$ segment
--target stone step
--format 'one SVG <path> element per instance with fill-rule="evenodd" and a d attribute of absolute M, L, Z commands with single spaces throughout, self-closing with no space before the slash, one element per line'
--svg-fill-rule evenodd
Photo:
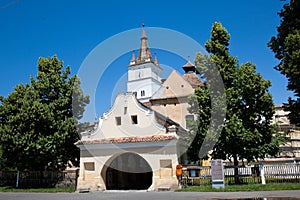
<path fill-rule="evenodd" d="M 171 188 L 167 186 L 162 186 L 164 187 L 160 187 L 159 186 L 158 191 L 170 191 L 171 189 Z"/>
<path fill-rule="evenodd" d="M 90 192 L 90 188 L 82 188 L 77 191 L 80 193 L 86 193 Z"/>

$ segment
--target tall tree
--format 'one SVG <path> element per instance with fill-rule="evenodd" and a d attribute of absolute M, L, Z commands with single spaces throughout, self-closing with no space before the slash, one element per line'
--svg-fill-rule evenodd
<path fill-rule="evenodd" d="M 51 58 L 40 58 L 38 62 L 38 73 L 36 78 L 31 77 L 31 84 L 21 84 L 15 87 L 15 90 L 8 97 L 3 99 L 0 111 L 1 121 L 0 133 L 1 133 L 2 158 L 8 167 L 14 167 L 20 170 L 27 169 L 36 170 L 64 168 L 66 164 L 69 160 L 78 165 L 79 157 L 79 151 L 74 144 L 79 138 L 76 124 L 82 115 L 85 105 L 90 102 L 88 96 L 84 96 L 80 86 L 79 79 L 75 76 L 70 77 L 70 67 L 63 68 L 63 61 L 54 56 Z M 76 101 L 76 110 L 73 109 L 72 102 Z"/>
<path fill-rule="evenodd" d="M 281 61 L 275 68 L 277 70 L 281 72 L 281 74 L 285 75 L 288 80 L 287 89 L 294 92 L 295 98 L 288 97 L 288 102 L 285 106 L 285 110 L 290 111 L 289 118 L 291 123 L 295 124 L 300 127 L 300 62 L 300 0 L 290 0 L 290 2 L 284 5 L 282 10 L 278 13 L 281 18 L 281 23 L 277 28 L 277 32 L 278 32 L 276 37 L 273 36 L 268 44 L 268 45 L 275 54 L 275 57 Z"/>
<path fill-rule="evenodd" d="M 213 24 L 210 40 L 206 44 L 206 48 L 210 55 L 208 56 L 198 53 L 195 60 L 196 65 L 206 82 L 206 86 L 201 88 L 197 88 L 194 95 L 190 100 L 190 112 L 197 113 L 199 117 L 195 127 L 196 139 L 189 150 L 191 158 L 195 160 L 200 158 L 195 153 L 195 149 L 199 149 L 199 145 L 202 145 L 203 138 L 210 134 L 209 130 L 207 117 L 210 117 L 212 105 L 211 96 L 212 96 L 211 87 L 214 77 L 207 73 L 211 66 L 215 65 L 219 71 L 223 81 L 225 90 L 227 107 L 223 125 L 217 128 L 222 130 L 219 138 L 218 138 L 211 154 L 213 158 L 226 159 L 233 160 L 234 166 L 238 166 L 238 160 L 246 159 L 249 162 L 259 158 L 263 158 L 267 155 L 275 155 L 283 138 L 275 132 L 274 127 L 270 124 L 274 111 L 274 106 L 272 97 L 268 90 L 271 85 L 270 81 L 264 80 L 260 74 L 256 72 L 256 68 L 254 64 L 248 63 L 239 66 L 236 58 L 231 56 L 228 48 L 230 36 L 221 23 L 217 22 Z M 235 173 L 235 182 L 239 182 L 237 167 Z"/>

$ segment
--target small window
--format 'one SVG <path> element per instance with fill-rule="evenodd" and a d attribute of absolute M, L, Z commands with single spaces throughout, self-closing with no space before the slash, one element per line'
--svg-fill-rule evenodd
<path fill-rule="evenodd" d="M 95 170 L 95 166 L 94 162 L 86 162 L 85 164 L 84 162 L 84 167 L 85 171 L 94 171 Z"/>
<path fill-rule="evenodd" d="M 131 116 L 132 124 L 138 124 L 138 122 L 137 115 L 133 115 Z"/>
<path fill-rule="evenodd" d="M 115 117 L 116 125 L 119 126 L 121 125 L 121 117 Z"/>
<path fill-rule="evenodd" d="M 172 160 L 171 159 L 168 159 L 164 160 L 160 160 L 160 168 L 172 168 Z"/>
<path fill-rule="evenodd" d="M 127 107 L 124 107 L 124 115 L 128 114 L 127 113 Z"/>
<path fill-rule="evenodd" d="M 143 89 L 141 92 L 141 96 L 145 96 L 145 91 Z"/>

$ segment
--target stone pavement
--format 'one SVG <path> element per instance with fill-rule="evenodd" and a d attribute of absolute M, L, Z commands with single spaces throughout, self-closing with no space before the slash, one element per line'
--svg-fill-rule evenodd
<path fill-rule="evenodd" d="M 0 193 L 0 200 L 65 200 L 128 200 L 192 200 L 202 200 L 211 199 L 215 200 L 222 199 L 258 199 L 263 198 L 275 200 L 275 199 L 269 197 L 285 197 L 279 200 L 288 199 L 300 199 L 300 190 L 295 190 L 293 191 L 275 191 L 253 192 L 188 192 L 143 192 L 139 191 L 107 192 L 101 192 L 79 193 Z"/>

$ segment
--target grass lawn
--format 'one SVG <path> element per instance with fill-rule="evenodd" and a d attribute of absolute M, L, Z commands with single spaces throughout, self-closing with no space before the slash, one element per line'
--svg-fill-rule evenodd
<path fill-rule="evenodd" d="M 213 186 L 192 186 L 181 189 L 176 190 L 176 192 L 229 192 L 248 191 L 264 191 L 283 190 L 300 190 L 300 184 L 298 183 L 285 183 L 283 184 L 268 184 L 264 185 L 260 184 L 238 185 L 226 185 L 225 188 L 217 189 L 211 187 Z"/>
<path fill-rule="evenodd" d="M 74 192 L 74 189 L 72 188 L 37 188 L 25 189 L 21 189 L 10 187 L 0 187 L 0 192 L 28 192 L 45 193 L 52 193 L 65 192 L 69 193 Z"/>

